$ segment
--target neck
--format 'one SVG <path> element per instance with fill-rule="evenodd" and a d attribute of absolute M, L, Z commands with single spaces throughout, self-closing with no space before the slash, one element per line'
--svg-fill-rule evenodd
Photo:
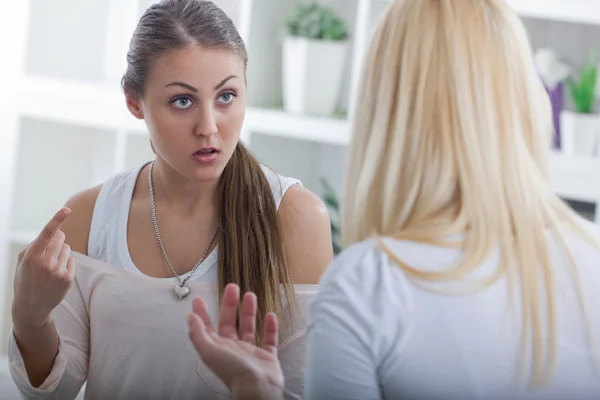
<path fill-rule="evenodd" d="M 211 214 L 216 208 L 216 194 L 218 181 L 202 182 L 193 181 L 182 175 L 171 167 L 158 156 L 152 168 L 152 180 L 155 202 L 167 207 L 171 210 L 186 216 L 191 216 L 200 213 L 206 214 L 208 210 Z"/>

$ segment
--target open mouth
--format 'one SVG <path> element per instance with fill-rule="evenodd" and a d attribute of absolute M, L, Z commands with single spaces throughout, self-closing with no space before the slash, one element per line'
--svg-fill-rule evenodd
<path fill-rule="evenodd" d="M 198 162 L 203 165 L 208 165 L 214 163 L 218 159 L 219 151 L 215 148 L 204 148 L 199 150 L 192 154 L 192 158 Z"/>
<path fill-rule="evenodd" d="M 214 154 L 218 152 L 218 150 L 213 148 L 208 148 L 206 149 L 202 149 L 195 152 L 194 155 L 200 156 L 205 155 L 209 155 Z"/>

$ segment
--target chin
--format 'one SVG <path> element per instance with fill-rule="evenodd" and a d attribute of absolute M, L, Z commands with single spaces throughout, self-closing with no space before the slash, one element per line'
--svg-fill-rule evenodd
<path fill-rule="evenodd" d="M 189 177 L 193 180 L 199 182 L 209 182 L 213 181 L 218 180 L 224 171 L 225 165 L 219 163 L 215 163 L 210 165 L 195 165 L 191 168 Z"/>

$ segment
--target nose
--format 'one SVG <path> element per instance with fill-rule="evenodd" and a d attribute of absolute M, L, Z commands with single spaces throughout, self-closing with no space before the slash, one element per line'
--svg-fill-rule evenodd
<path fill-rule="evenodd" d="M 205 106 L 200 109 L 194 131 L 195 134 L 199 136 L 211 136 L 217 134 L 217 125 L 215 115 L 213 108 L 209 106 Z"/>

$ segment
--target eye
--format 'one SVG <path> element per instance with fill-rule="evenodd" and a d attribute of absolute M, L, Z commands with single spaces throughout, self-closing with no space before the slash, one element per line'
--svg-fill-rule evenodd
<path fill-rule="evenodd" d="M 230 91 L 231 92 L 226 92 L 221 94 L 219 97 L 219 102 L 223 104 L 230 104 L 235 99 L 236 95 L 235 93 Z"/>
<path fill-rule="evenodd" d="M 170 103 L 173 105 L 177 108 L 180 109 L 185 109 L 189 108 L 192 104 L 192 101 L 187 97 L 180 97 L 175 99 Z"/>

